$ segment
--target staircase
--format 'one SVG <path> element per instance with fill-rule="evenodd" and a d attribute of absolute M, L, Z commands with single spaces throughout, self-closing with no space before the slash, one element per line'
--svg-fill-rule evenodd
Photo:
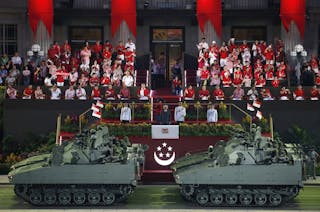
<path fill-rule="evenodd" d="M 187 86 L 192 85 L 192 86 L 196 86 L 196 70 L 186 70 L 186 80 Z"/>
<path fill-rule="evenodd" d="M 136 82 L 136 86 L 140 86 L 142 83 L 146 83 L 147 71 L 148 70 L 137 70 Z"/>

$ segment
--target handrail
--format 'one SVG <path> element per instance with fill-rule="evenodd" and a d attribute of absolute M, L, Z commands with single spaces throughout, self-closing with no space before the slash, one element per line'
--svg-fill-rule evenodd
<path fill-rule="evenodd" d="M 250 117 L 250 131 L 252 127 L 252 116 L 248 113 L 236 105 L 232 103 L 228 103 L 228 104 L 225 105 L 231 105 L 232 106 L 244 114 L 248 117 Z"/>
<path fill-rule="evenodd" d="M 87 114 L 91 109 L 92 108 L 86 110 L 86 111 L 79 115 L 79 120 L 78 118 L 79 124 L 79 133 L 83 132 L 82 131 L 82 121 L 84 116 L 85 118 L 85 114 Z"/>

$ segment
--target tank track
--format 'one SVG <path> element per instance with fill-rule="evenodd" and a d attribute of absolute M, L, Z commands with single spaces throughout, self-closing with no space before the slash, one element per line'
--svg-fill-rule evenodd
<path fill-rule="evenodd" d="M 134 187 L 131 185 L 104 185 L 88 184 L 58 185 L 37 185 L 17 184 L 14 188 L 15 194 L 27 202 L 33 205 L 38 206 L 108 206 L 120 202 L 124 201 L 133 191 Z"/>
<path fill-rule="evenodd" d="M 202 185 L 181 185 L 181 189 L 180 191 L 183 198 L 187 201 L 196 203 L 201 206 L 206 207 L 276 207 L 281 205 L 292 199 L 298 195 L 300 187 L 294 186 L 251 186 L 253 185 L 247 186 L 236 186 L 232 187 L 229 185 L 222 186 Z"/>

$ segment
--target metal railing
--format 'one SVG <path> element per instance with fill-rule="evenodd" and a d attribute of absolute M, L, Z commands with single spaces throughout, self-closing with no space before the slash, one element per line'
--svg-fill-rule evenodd
<path fill-rule="evenodd" d="M 137 0 L 137 8 L 140 9 L 195 9 L 195 1 L 193 0 Z"/>
<path fill-rule="evenodd" d="M 72 8 L 81 9 L 106 9 L 110 8 L 110 5 L 111 1 L 109 0 L 73 0 L 73 3 Z"/>

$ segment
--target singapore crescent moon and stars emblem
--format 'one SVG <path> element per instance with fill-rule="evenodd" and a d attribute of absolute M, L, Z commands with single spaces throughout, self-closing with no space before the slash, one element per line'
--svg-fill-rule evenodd
<path fill-rule="evenodd" d="M 159 145 L 154 153 L 154 158 L 157 163 L 162 166 L 167 166 L 171 164 L 175 159 L 175 152 L 174 152 L 172 147 L 167 144 L 168 143 L 163 142 L 160 146 Z"/>

